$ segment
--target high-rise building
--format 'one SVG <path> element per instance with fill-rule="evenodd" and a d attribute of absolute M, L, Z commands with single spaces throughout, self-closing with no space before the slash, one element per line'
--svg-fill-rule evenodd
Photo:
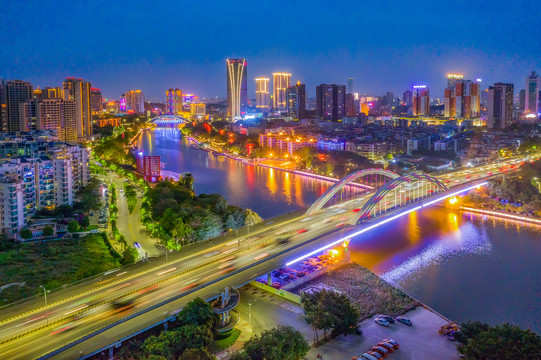
<path fill-rule="evenodd" d="M 152 182 L 160 181 L 161 175 L 160 156 L 154 156 L 144 155 L 141 153 L 137 155 L 136 169 L 137 173 L 141 175 L 147 181 Z"/>
<path fill-rule="evenodd" d="M 28 131 L 41 130 L 46 130 L 51 131 L 58 137 L 60 141 L 77 141 L 76 110 L 76 106 L 74 100 L 64 100 L 60 98 L 36 98 L 30 100 L 22 105 L 22 115 L 26 122 Z"/>
<path fill-rule="evenodd" d="M 42 98 L 52 99 L 53 98 L 59 98 L 63 99 L 63 88 L 61 87 L 46 87 L 40 91 L 42 91 Z"/>
<path fill-rule="evenodd" d="M 525 103 L 526 93 L 525 89 L 521 89 L 519 92 L 519 110 L 522 114 L 525 110 Z"/>
<path fill-rule="evenodd" d="M 356 116 L 356 109 L 354 95 L 350 93 L 346 93 L 345 104 L 345 115 L 349 117 L 352 117 Z"/>
<path fill-rule="evenodd" d="M 247 63 L 246 59 L 227 59 L 226 62 L 227 88 L 227 116 L 233 121 L 240 119 L 242 115 L 246 112 L 248 103 L 247 94 Z"/>
<path fill-rule="evenodd" d="M 530 114 L 535 114 L 535 116 L 540 116 L 541 112 L 541 78 L 537 75 L 535 71 L 532 72 L 526 79 L 525 107 L 525 113 Z"/>
<path fill-rule="evenodd" d="M 265 77 L 260 77 L 255 79 L 256 83 L 256 108 L 262 112 L 268 112 L 270 105 L 269 81 L 269 78 Z"/>
<path fill-rule="evenodd" d="M 348 78 L 347 81 L 347 94 L 353 94 L 354 92 L 354 78 Z"/>
<path fill-rule="evenodd" d="M 403 93 L 403 105 L 408 106 L 412 106 L 413 102 L 413 95 L 412 91 L 408 90 Z"/>
<path fill-rule="evenodd" d="M 76 131 L 78 140 L 81 141 L 92 135 L 92 113 L 90 103 L 90 94 L 91 84 L 83 79 L 70 78 L 66 78 L 63 85 L 63 96 L 65 101 L 72 100 L 75 102 L 76 110 Z"/>
<path fill-rule="evenodd" d="M 345 101 L 346 85 L 322 84 L 316 87 L 316 108 L 318 117 L 324 120 L 328 120 L 337 121 L 345 116 Z"/>
<path fill-rule="evenodd" d="M 305 84 L 301 84 L 299 80 L 296 85 L 288 87 L 287 96 L 287 105 L 288 115 L 296 119 L 303 119 L 305 115 L 305 105 L 306 99 L 305 88 Z"/>
<path fill-rule="evenodd" d="M 430 113 L 430 105 L 429 90 L 426 85 L 414 85 L 413 87 L 412 112 L 414 116 L 428 116 Z"/>
<path fill-rule="evenodd" d="M 447 74 L 447 88 L 449 88 L 454 89 L 456 82 L 462 80 L 464 76 L 461 74 L 453 74 L 449 73 L 451 74 Z"/>
<path fill-rule="evenodd" d="M 183 112 L 183 97 L 182 92 L 179 88 L 173 89 L 172 88 L 166 91 L 166 110 L 168 114 L 179 115 Z"/>
<path fill-rule="evenodd" d="M 194 120 L 199 120 L 205 117 L 206 115 L 206 104 L 202 103 L 191 103 L 190 106 L 190 115 L 193 121 Z"/>
<path fill-rule="evenodd" d="M 488 88 L 487 120 L 487 127 L 491 129 L 506 129 L 512 120 L 513 110 L 513 84 L 497 83 Z"/>
<path fill-rule="evenodd" d="M 31 83 L 19 80 L 5 82 L 2 87 L 5 93 L 4 95 L 7 113 L 8 132 L 24 131 L 28 130 L 23 113 L 24 103 L 33 98 L 33 87 Z"/>
<path fill-rule="evenodd" d="M 287 73 L 273 73 L 273 109 L 280 111 L 287 110 L 287 90 L 290 86 L 290 80 L 291 74 Z"/>
<path fill-rule="evenodd" d="M 454 117 L 456 114 L 456 100 L 454 94 L 454 88 L 446 88 L 444 92 L 444 116 L 450 118 L 450 117 Z"/>
<path fill-rule="evenodd" d="M 90 97 L 90 103 L 92 114 L 99 114 L 103 112 L 103 100 L 101 90 L 97 88 L 91 88 Z"/>
<path fill-rule="evenodd" d="M 130 90 L 124 94 L 126 101 L 126 108 L 128 112 L 132 112 L 136 114 L 139 114 L 144 113 L 144 96 L 141 90 Z"/>
<path fill-rule="evenodd" d="M 445 89 L 444 112 L 444 116 L 462 118 L 466 119 L 479 117 L 481 108 L 480 101 L 481 97 L 480 86 L 480 82 L 460 79 L 452 82 L 452 87 Z"/>

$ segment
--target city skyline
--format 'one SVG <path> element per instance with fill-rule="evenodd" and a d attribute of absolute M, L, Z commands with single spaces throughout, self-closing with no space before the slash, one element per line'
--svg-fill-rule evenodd
<path fill-rule="evenodd" d="M 67 76 L 83 77 L 103 90 L 103 98 L 118 98 L 127 88 L 142 89 L 149 99 L 163 99 L 164 90 L 177 87 L 204 97 L 225 97 L 223 63 L 228 58 L 246 58 L 250 63 L 248 98 L 255 98 L 254 79 L 259 76 L 268 76 L 277 71 L 293 73 L 292 82 L 300 81 L 306 84 L 308 97 L 314 97 L 316 85 L 323 83 L 346 84 L 348 77 L 355 78 L 355 90 L 360 93 L 381 94 L 390 91 L 400 94 L 416 83 L 428 84 L 435 97 L 443 98 L 446 72 L 459 72 L 469 79 L 482 78 L 484 87 L 497 82 L 513 83 L 518 90 L 524 88 L 524 75 L 538 68 L 541 51 L 529 45 L 532 36 L 538 31 L 533 23 L 525 20 L 540 4 L 505 8 L 505 27 L 496 27 L 504 2 L 499 0 L 490 8 L 468 3 L 467 12 L 461 5 L 452 10 L 433 3 L 413 9 L 399 3 L 388 13 L 375 5 L 358 6 L 350 3 L 342 9 L 317 6 L 309 9 L 301 3 L 291 5 L 291 14 L 303 14 L 303 21 L 290 21 L 284 16 L 276 20 L 285 25 L 272 39 L 256 42 L 271 25 L 271 18 L 242 31 L 235 24 L 236 37 L 197 27 L 192 19 L 186 19 L 186 36 L 175 38 L 163 37 L 164 24 L 177 21 L 170 14 L 177 13 L 168 8 L 182 5 L 168 4 L 167 11 L 159 11 L 162 21 L 151 26 L 133 27 L 134 34 L 140 44 L 152 44 L 151 52 L 144 46 L 124 45 L 122 33 L 119 24 L 142 20 L 143 14 L 135 10 L 128 10 L 120 4 L 110 4 L 110 12 L 116 15 L 113 25 L 109 18 L 90 9 L 93 26 L 81 27 L 81 5 L 73 4 L 60 9 L 37 11 L 32 2 L 21 4 L 6 4 L 0 32 L 6 35 L 0 63 L 5 70 L 1 77 L 7 79 L 22 79 L 41 87 L 56 84 Z M 193 20 L 219 13 L 218 24 L 223 22 L 233 10 L 230 5 L 217 3 L 209 9 L 197 4 L 183 5 L 183 9 L 192 12 Z M 335 32 L 325 30 L 355 23 L 361 10 L 372 15 L 367 17 L 363 32 L 349 31 L 338 37 Z M 272 9 L 272 4 L 250 5 L 244 7 L 244 18 L 252 18 Z M 52 33 L 22 26 L 21 7 L 27 7 L 28 21 L 43 30 L 52 29 Z M 478 31 L 470 32 L 471 27 L 455 26 L 454 22 L 464 23 L 476 22 Z M 444 15 L 450 19 L 459 19 L 443 25 L 439 18 Z M 317 24 L 325 19 L 329 21 L 329 27 L 318 29 Z M 416 22 L 424 27 L 422 34 L 410 25 Z M 156 4 L 154 10 L 165 10 L 166 5 Z M 288 37 L 285 33 L 293 31 L 299 36 Z M 49 35 L 59 36 L 51 43 Z M 9 33 L 14 27 L 20 31 Z M 73 16 L 64 21 L 68 13 Z"/>

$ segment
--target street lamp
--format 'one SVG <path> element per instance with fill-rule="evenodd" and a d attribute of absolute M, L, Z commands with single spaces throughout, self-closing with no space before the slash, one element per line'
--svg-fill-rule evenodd
<path fill-rule="evenodd" d="M 47 303 L 47 291 L 43 285 L 40 285 L 40 288 L 42 288 L 44 292 L 45 306 L 47 309 L 48 304 Z M 46 309 L 46 322 L 48 326 L 48 310 Z"/>

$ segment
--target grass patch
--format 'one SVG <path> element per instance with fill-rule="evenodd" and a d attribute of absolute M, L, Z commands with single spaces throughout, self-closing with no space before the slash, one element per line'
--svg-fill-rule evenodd
<path fill-rule="evenodd" d="M 14 286 L 0 292 L 0 304 L 4 304 L 19 300 L 36 294 L 40 292 L 39 286 L 44 285 L 48 290 L 116 268 L 120 267 L 120 259 L 112 254 L 101 234 L 92 234 L 83 238 L 45 242 L 28 243 L 18 244 L 16 248 L 0 253 L 0 285 L 9 284 L 15 282 L 25 282 L 26 286 L 21 288 Z"/>
<path fill-rule="evenodd" d="M 232 346 L 236 341 L 239 337 L 241 332 L 238 328 L 234 328 L 233 329 L 229 331 L 227 336 L 223 338 L 215 340 L 215 344 L 214 344 L 216 351 L 221 351 L 226 349 Z"/>
<path fill-rule="evenodd" d="M 351 302 L 357 306 L 359 310 L 361 320 L 368 318 L 376 314 L 381 313 L 396 316 L 400 315 L 414 308 L 420 304 L 417 301 L 398 289 L 389 284 L 367 269 L 355 263 L 351 263 L 345 264 L 291 290 L 291 292 L 298 294 L 306 287 L 322 283 L 332 287 L 344 293 L 350 298 Z"/>

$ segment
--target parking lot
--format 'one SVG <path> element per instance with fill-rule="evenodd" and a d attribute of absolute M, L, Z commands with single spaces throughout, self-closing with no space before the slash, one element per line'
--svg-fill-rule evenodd
<path fill-rule="evenodd" d="M 420 307 L 405 314 L 413 323 L 412 327 L 396 322 L 388 327 L 377 325 L 372 318 L 366 320 L 361 323 L 363 334 L 359 336 L 357 335 L 340 336 L 317 348 L 313 348 L 307 355 L 305 359 L 316 360 L 318 353 L 326 360 L 344 360 L 359 356 L 384 339 L 394 339 L 400 344 L 400 348 L 389 354 L 386 359 L 392 360 L 455 359 L 459 358 L 454 342 L 449 341 L 446 337 L 439 335 L 438 331 L 447 321 L 436 314 L 424 308 Z"/>

